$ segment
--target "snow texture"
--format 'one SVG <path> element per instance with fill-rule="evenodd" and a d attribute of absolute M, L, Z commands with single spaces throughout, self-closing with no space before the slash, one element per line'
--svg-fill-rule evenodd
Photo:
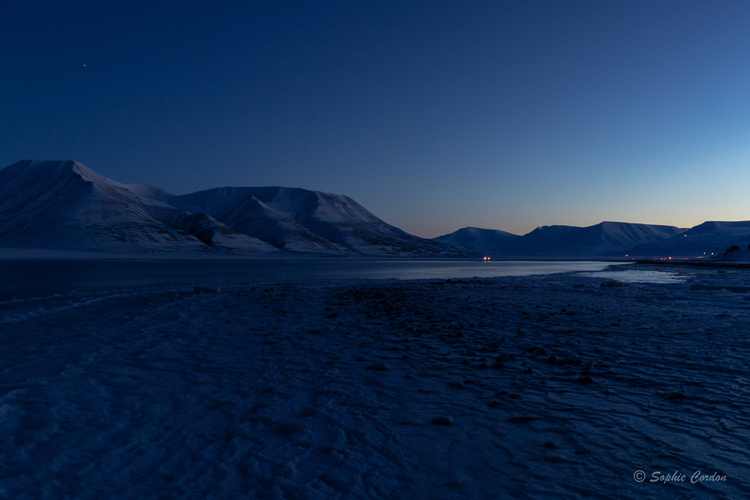
<path fill-rule="evenodd" d="M 750 380 L 750 279 L 745 271 L 623 266 L 600 273 L 437 281 L 266 282 L 230 287 L 217 283 L 195 283 L 213 293 L 196 293 L 193 286 L 166 286 L 0 303 L 3 348 L 0 352 L 0 498 L 152 499 L 161 498 L 420 498 L 607 498 L 744 498 L 750 490 L 750 414 L 748 407 Z M 686 482 L 649 482 L 654 472 L 687 474 Z M 694 471 L 725 476 L 726 481 L 690 483 Z M 647 474 L 644 483 L 633 480 L 638 469 Z"/>

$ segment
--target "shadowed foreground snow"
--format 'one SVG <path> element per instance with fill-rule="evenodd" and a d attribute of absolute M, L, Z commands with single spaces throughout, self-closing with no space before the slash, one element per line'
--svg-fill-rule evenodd
<path fill-rule="evenodd" d="M 600 286 L 612 279 L 571 274 L 456 281 L 354 281 L 313 285 L 268 283 L 199 294 L 188 287 L 163 287 L 0 304 L 0 498 L 619 498 L 738 498 L 750 491 L 748 390 L 750 353 L 750 277 L 745 270 L 680 270 L 683 283 Z M 650 483 L 653 472 L 686 474 L 684 482 Z M 726 476 L 726 481 L 690 483 L 697 470 Z M 637 469 L 647 474 L 644 483 L 633 480 Z"/>

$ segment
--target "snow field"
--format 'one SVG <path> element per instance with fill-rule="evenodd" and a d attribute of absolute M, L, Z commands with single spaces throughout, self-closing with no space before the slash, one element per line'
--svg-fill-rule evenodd
<path fill-rule="evenodd" d="M 577 274 L 446 281 L 356 281 L 316 283 L 259 283 L 196 295 L 191 287 L 163 287 L 28 302 L 2 303 L 0 334 L 0 497 L 17 498 L 676 498 L 741 498 L 750 490 L 748 385 L 750 372 L 750 294 L 714 288 L 750 286 L 747 272 L 679 269 L 683 283 L 599 286 L 611 280 Z M 649 483 L 653 471 L 726 474 L 725 482 Z M 648 474 L 641 484 L 632 479 L 636 469 Z"/>

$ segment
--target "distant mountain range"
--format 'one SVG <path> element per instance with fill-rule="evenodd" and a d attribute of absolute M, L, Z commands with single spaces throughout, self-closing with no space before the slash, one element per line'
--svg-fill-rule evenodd
<path fill-rule="evenodd" d="M 684 230 L 673 226 L 667 226 L 613 222 L 603 222 L 597 225 L 586 227 L 564 226 L 546 226 L 540 227 L 523 236 L 514 235 L 506 232 L 474 228 L 466 228 L 434 239 L 439 242 L 454 246 L 467 252 L 499 258 L 515 258 L 520 256 L 540 258 L 623 257 L 632 247 L 664 240 L 684 232 Z"/>
<path fill-rule="evenodd" d="M 750 222 L 707 222 L 690 229 L 657 225 L 605 222 L 590 227 L 544 226 L 522 236 L 496 230 L 468 227 L 432 240 L 417 237 L 385 223 L 347 196 L 283 187 L 225 187 L 178 196 L 146 184 L 123 184 L 105 178 L 78 162 L 25 160 L 0 170 L 0 248 L 21 248 L 79 250 L 119 253 L 243 254 L 248 255 L 297 252 L 330 255 L 352 255 L 450 257 L 483 256 L 506 259 L 691 258 L 750 259 Z M 742 251 L 724 252 L 736 246 Z"/>
<path fill-rule="evenodd" d="M 148 252 L 248 253 L 252 254 L 285 251 L 325 254 L 351 254 L 395 256 L 461 257 L 464 253 L 453 247 L 411 235 L 380 220 L 352 199 L 345 196 L 285 187 L 235 188 L 218 188 L 180 196 L 176 196 L 158 188 L 140 183 L 127 185 L 105 178 L 78 162 L 23 160 L 0 171 L 0 247 L 57 249 L 139 253 Z"/>
<path fill-rule="evenodd" d="M 683 229 L 671 226 L 609 222 L 605 222 L 587 227 L 561 226 L 542 226 L 523 236 L 516 235 L 502 231 L 468 227 L 434 239 L 472 254 L 507 259 L 530 258 L 569 259 L 596 258 L 622 258 L 627 257 L 632 259 L 705 258 L 717 257 L 733 246 L 739 246 L 744 252 L 750 243 L 750 221 L 744 222 L 706 222 L 691 229 Z M 735 254 L 734 260 L 741 254 Z"/>
<path fill-rule="evenodd" d="M 723 256 L 727 249 L 737 245 L 743 252 L 743 256 L 747 255 L 748 245 L 750 245 L 750 221 L 729 222 L 717 221 L 708 221 L 687 230 L 672 238 L 643 244 L 631 249 L 631 253 L 647 257 L 653 255 L 664 257 L 669 256 L 680 258 L 714 258 L 730 260 L 739 259 L 739 254 L 735 254 L 734 258 L 727 258 Z"/>

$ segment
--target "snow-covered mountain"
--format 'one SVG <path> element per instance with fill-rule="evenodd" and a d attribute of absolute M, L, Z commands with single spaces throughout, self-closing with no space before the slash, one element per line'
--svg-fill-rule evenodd
<path fill-rule="evenodd" d="M 413 236 L 380 220 L 349 197 L 295 188 L 276 187 L 238 188 L 227 187 L 203 191 L 178 197 L 171 202 L 191 213 L 205 213 L 230 226 L 266 241 L 279 248 L 304 252 L 332 252 L 351 251 L 372 255 L 433 255 L 456 256 L 461 255 L 451 247 Z"/>
<path fill-rule="evenodd" d="M 501 231 L 468 227 L 431 240 L 416 237 L 382 221 L 349 197 L 295 188 L 277 187 L 225 187 L 177 196 L 156 187 L 140 183 L 126 185 L 103 177 L 79 162 L 23 160 L 0 171 L 0 248 L 36 248 L 140 253 L 144 252 L 261 253 L 284 251 L 332 254 L 457 257 L 470 254 L 504 258 L 585 258 L 630 256 L 635 258 L 668 257 L 744 259 L 750 240 L 750 222 L 707 222 L 688 230 L 670 226 L 605 222 L 590 227 L 544 226 L 522 236 Z M 717 257 L 736 245 L 741 251 Z"/>
<path fill-rule="evenodd" d="M 436 238 L 436 240 L 478 254 L 503 258 L 584 258 L 624 256 L 633 247 L 643 244 L 670 238 L 685 231 L 676 227 L 668 226 L 614 222 L 603 222 L 589 227 L 561 226 L 542 226 L 523 236 L 519 236 L 500 231 L 465 228 L 450 234 Z"/>
<path fill-rule="evenodd" d="M 509 252 L 518 245 L 522 237 L 508 232 L 498 230 L 486 229 L 471 227 L 465 227 L 452 233 L 435 238 L 434 240 L 460 249 L 472 254 L 490 256 L 499 256 Z"/>
<path fill-rule="evenodd" d="M 205 245 L 196 238 L 180 228 L 166 224 L 151 214 L 144 208 L 141 198 L 128 190 L 126 186 L 104 178 L 82 164 L 71 161 L 35 161 L 28 160 L 18 162 L 0 171 L 0 247 L 16 247 L 82 249 L 129 252 L 161 249 L 199 251 L 205 249 Z"/>
<path fill-rule="evenodd" d="M 23 160 L 0 171 L 0 247 L 90 250 L 114 252 L 275 252 L 280 250 L 337 254 L 350 253 L 369 255 L 433 256 L 460 257 L 462 252 L 452 247 L 411 235 L 380 220 L 353 200 L 345 196 L 284 187 L 238 188 L 226 187 L 177 196 L 155 187 L 140 183 L 127 185 L 105 178 L 78 162 Z"/>
<path fill-rule="evenodd" d="M 631 249 L 632 254 L 641 258 L 663 257 L 684 258 L 706 258 L 717 257 L 733 246 L 738 246 L 743 252 L 743 257 L 746 252 L 750 243 L 750 221 L 729 222 L 719 221 L 708 221 L 680 233 L 672 238 L 641 245 Z M 733 257 L 727 256 L 728 260 L 735 260 L 741 254 L 737 254 Z"/>
<path fill-rule="evenodd" d="M 546 226 L 538 228 L 523 237 L 523 250 L 526 255 L 565 256 L 622 256 L 629 254 L 629 250 L 636 246 L 655 241 L 667 239 L 685 230 L 672 226 L 610 222 L 606 221 L 589 227 L 559 226 Z"/>
<path fill-rule="evenodd" d="M 709 221 L 689 229 L 659 225 L 606 222 L 587 227 L 561 226 L 542 226 L 522 237 L 501 231 L 468 227 L 434 239 L 476 255 L 484 255 L 499 258 L 567 258 L 628 257 L 637 259 L 666 258 L 682 259 L 711 258 L 722 260 L 750 260 L 750 221 L 731 222 Z M 739 251 L 725 252 L 732 247 L 738 247 Z"/>

